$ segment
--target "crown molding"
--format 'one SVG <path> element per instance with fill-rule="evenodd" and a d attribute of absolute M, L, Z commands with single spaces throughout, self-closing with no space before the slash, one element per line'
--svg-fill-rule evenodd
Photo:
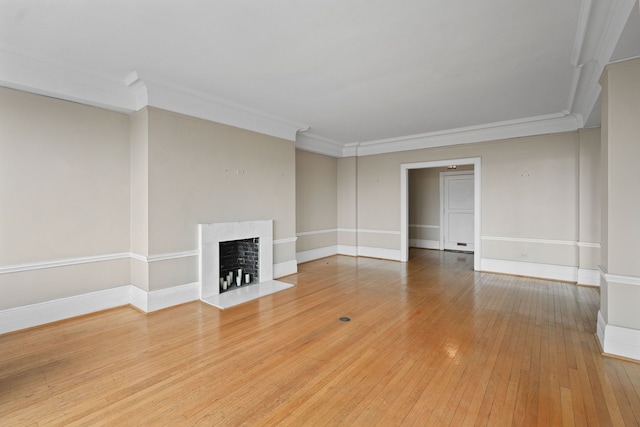
<path fill-rule="evenodd" d="M 483 142 L 536 135 L 574 131 L 580 128 L 582 124 L 582 117 L 569 114 L 565 111 L 560 113 L 460 128 L 414 135 L 357 143 L 351 143 L 345 144 L 306 132 L 298 134 L 295 146 L 299 149 L 339 158 L 343 157 L 362 156 L 464 144 Z"/>
<path fill-rule="evenodd" d="M 71 66 L 52 59 L 32 55 L 20 50 L 0 46 L 0 85 L 11 88 L 97 107 L 113 111 L 129 114 L 136 110 L 134 94 L 120 81 L 94 71 Z"/>
<path fill-rule="evenodd" d="M 190 116 L 236 127 L 296 142 L 296 134 L 309 128 L 308 125 L 294 122 L 271 115 L 267 113 L 219 98 L 166 82 L 144 78 L 140 79 L 146 88 L 147 95 L 147 105 L 158 108 Z M 136 77 L 130 74 L 129 81 Z M 134 86 L 139 83 L 133 81 Z"/>
<path fill-rule="evenodd" d="M 116 78 L 49 58 L 38 56 L 28 52 L 0 45 L 0 85 L 15 89 L 83 104 L 123 113 L 130 114 L 147 106 L 155 107 L 260 133 L 292 141 L 296 141 L 296 133 L 309 126 L 277 117 L 261 111 L 169 83 L 144 78 L 134 71 L 124 78 Z"/>
<path fill-rule="evenodd" d="M 621 0 L 601 1 L 583 0 L 578 23 L 578 28 L 571 58 L 571 65 L 575 67 L 568 103 L 568 110 L 582 121 L 586 122 L 590 116 L 600 95 L 601 88 L 599 84 L 599 80 L 606 64 L 609 62 L 634 6 L 636 0 Z M 581 123 L 579 127 L 585 126 Z"/>
<path fill-rule="evenodd" d="M 578 130 L 578 119 L 574 116 L 563 112 L 560 113 L 542 116 L 538 116 L 515 120 L 492 123 L 409 136 L 360 143 L 357 149 L 358 156 L 381 154 L 402 151 L 466 144 L 537 135 L 573 131 Z"/>
<path fill-rule="evenodd" d="M 306 131 L 302 131 L 297 135 L 296 142 L 296 148 L 302 150 L 333 157 L 344 157 L 345 144 Z"/>

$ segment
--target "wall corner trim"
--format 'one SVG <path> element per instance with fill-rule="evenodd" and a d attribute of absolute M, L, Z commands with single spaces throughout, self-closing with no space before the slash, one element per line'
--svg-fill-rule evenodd
<path fill-rule="evenodd" d="M 278 263 L 273 265 L 273 275 L 274 279 L 283 277 L 297 273 L 297 260 L 291 260 L 286 262 Z"/>
<path fill-rule="evenodd" d="M 600 274 L 598 270 L 590 269 L 578 268 L 578 274 L 577 283 L 581 285 L 597 286 L 598 288 L 600 285 Z"/>
<path fill-rule="evenodd" d="M 617 356 L 636 360 L 640 360 L 640 330 L 631 329 L 613 325 L 608 325 L 605 320 L 600 311 L 598 311 L 597 332 L 597 337 L 605 355 Z"/>

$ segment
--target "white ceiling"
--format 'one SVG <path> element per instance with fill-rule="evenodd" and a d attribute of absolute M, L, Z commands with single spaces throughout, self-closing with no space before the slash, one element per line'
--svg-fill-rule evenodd
<path fill-rule="evenodd" d="M 577 129 L 599 124 L 598 79 L 607 62 L 640 55 L 640 18 L 636 0 L 400 0 L 323 0 L 200 0 L 0 0 L 0 85 L 128 112 L 150 105 L 292 139 L 302 148 L 335 156 L 373 153 Z"/>

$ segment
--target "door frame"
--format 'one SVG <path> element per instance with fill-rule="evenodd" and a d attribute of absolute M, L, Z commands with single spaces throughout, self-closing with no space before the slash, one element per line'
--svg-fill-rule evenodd
<path fill-rule="evenodd" d="M 474 270 L 480 271 L 481 249 L 481 157 L 466 158 L 410 163 L 401 163 L 400 191 L 400 262 L 408 262 L 409 245 L 408 232 L 408 176 L 409 170 L 414 169 L 434 168 L 450 166 L 473 165 L 474 181 Z"/>
<path fill-rule="evenodd" d="M 444 251 L 445 245 L 445 232 L 444 223 L 445 217 L 444 213 L 445 207 L 445 198 L 444 185 L 445 177 L 450 176 L 460 176 L 465 175 L 474 176 L 473 170 L 465 170 L 461 171 L 445 171 L 439 173 L 440 204 L 439 210 L 440 218 L 440 237 L 439 241 L 440 249 Z M 475 214 L 475 198 L 474 200 L 474 216 Z M 475 251 L 475 237 L 474 239 L 474 253 Z M 474 186 L 475 184 L 475 176 L 474 178 Z M 475 188 L 474 190 L 474 197 L 475 195 Z"/>

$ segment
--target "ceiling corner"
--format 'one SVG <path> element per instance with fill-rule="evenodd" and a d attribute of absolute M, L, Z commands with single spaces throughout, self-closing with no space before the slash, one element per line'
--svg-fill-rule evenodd
<path fill-rule="evenodd" d="M 590 118 L 600 94 L 599 80 L 605 66 L 610 61 L 616 46 L 637 0 L 623 0 L 601 1 L 583 0 L 571 63 L 575 68 L 568 108 L 578 121 L 580 127 L 584 126 L 585 118 Z"/>

